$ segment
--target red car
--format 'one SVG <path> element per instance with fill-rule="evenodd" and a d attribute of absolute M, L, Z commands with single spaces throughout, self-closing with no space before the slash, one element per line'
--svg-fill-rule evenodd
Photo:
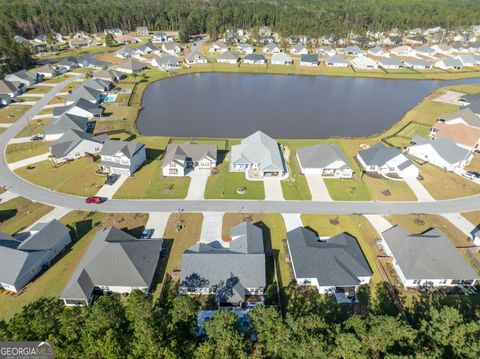
<path fill-rule="evenodd" d="M 94 196 L 86 198 L 86 203 L 99 204 L 105 202 L 106 198 L 97 196 Z"/>

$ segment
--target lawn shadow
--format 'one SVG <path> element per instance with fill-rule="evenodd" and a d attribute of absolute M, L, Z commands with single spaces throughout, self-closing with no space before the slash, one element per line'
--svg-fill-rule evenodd
<path fill-rule="evenodd" d="M 163 245 L 160 259 L 155 272 L 152 284 L 151 292 L 156 292 L 159 285 L 163 284 L 162 292 L 165 290 L 166 275 L 166 269 L 170 254 L 174 239 L 167 239 L 163 238 Z M 160 293 L 160 298 L 162 297 L 162 293 Z"/>
<path fill-rule="evenodd" d="M 218 150 L 217 153 L 217 165 L 218 165 L 222 164 L 225 160 L 229 152 L 228 150 Z"/>
<path fill-rule="evenodd" d="M 5 210 L 1 210 L 0 213 L 0 223 L 2 223 L 12 218 L 17 214 L 18 210 L 16 209 L 7 209 Z"/>

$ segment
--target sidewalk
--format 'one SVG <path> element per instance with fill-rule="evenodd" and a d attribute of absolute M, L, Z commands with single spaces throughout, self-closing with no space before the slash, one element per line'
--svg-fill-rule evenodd
<path fill-rule="evenodd" d="M 31 137 L 21 137 L 17 138 L 12 138 L 8 143 L 9 145 L 14 144 L 30 142 L 31 141 Z"/>
<path fill-rule="evenodd" d="M 12 199 L 19 197 L 20 195 L 17 194 L 7 190 L 7 191 L 1 194 L 0 195 L 0 204 L 4 203 Z"/>
<path fill-rule="evenodd" d="M 375 228 L 379 235 L 386 230 L 392 227 L 392 224 L 386 220 L 383 216 L 379 215 L 364 215 L 364 216 L 372 225 Z"/>
<path fill-rule="evenodd" d="M 47 224 L 54 219 L 60 220 L 61 218 L 73 210 L 62 207 L 54 207 L 54 209 L 39 219 L 35 223 L 28 227 L 24 230 L 21 232 L 28 232 L 33 230 L 37 231 L 41 229 L 45 224 Z"/>
<path fill-rule="evenodd" d="M 441 216 L 448 220 L 450 222 L 471 239 L 472 237 L 472 233 L 475 233 L 476 227 L 476 225 L 475 225 L 470 222 L 464 217 L 459 213 L 451 213 L 449 214 L 442 214 Z"/>
<path fill-rule="evenodd" d="M 44 161 L 49 159 L 50 153 L 49 154 L 48 152 L 43 154 L 26 159 L 9 164 L 8 165 L 9 169 L 12 171 L 16 170 L 16 169 L 31 165 L 32 164 L 39 162 Z"/>

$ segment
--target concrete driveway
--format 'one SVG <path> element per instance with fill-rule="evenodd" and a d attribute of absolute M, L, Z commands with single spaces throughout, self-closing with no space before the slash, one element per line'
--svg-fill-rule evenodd
<path fill-rule="evenodd" d="M 329 194 L 329 193 L 322 176 L 319 174 L 305 174 L 306 179 L 312 196 L 312 201 L 332 201 L 332 199 Z"/>
<path fill-rule="evenodd" d="M 449 214 L 443 214 L 441 215 L 454 225 L 460 230 L 468 237 L 471 238 L 473 233 L 476 233 L 476 225 L 473 224 L 464 217 L 459 213 L 453 213 Z"/>
<path fill-rule="evenodd" d="M 186 198 L 188 200 L 200 200 L 204 199 L 204 194 L 207 183 L 208 178 L 211 173 L 210 169 L 196 169 L 188 174 L 191 180 L 188 192 Z"/>
<path fill-rule="evenodd" d="M 222 245 L 224 245 L 222 238 L 222 229 L 224 212 L 203 212 L 203 220 L 201 232 L 200 237 L 200 243 L 206 243 L 217 242 Z"/>
<path fill-rule="evenodd" d="M 392 227 L 392 224 L 386 220 L 383 216 L 379 215 L 364 215 L 367 219 L 372 225 L 375 228 L 379 235 L 383 232 Z"/>
<path fill-rule="evenodd" d="M 404 178 L 404 179 L 406 183 L 410 188 L 417 198 L 418 201 L 434 201 L 434 199 L 419 180 L 417 178 L 409 177 Z"/>
<path fill-rule="evenodd" d="M 171 214 L 170 212 L 150 212 L 148 220 L 145 226 L 146 229 L 153 229 L 154 231 L 151 238 L 163 238 L 165 233 L 169 218 Z"/>
<path fill-rule="evenodd" d="M 281 213 L 282 217 L 283 217 L 287 233 L 288 232 L 304 225 L 301 219 L 301 214 L 299 213 Z"/>
<path fill-rule="evenodd" d="M 281 186 L 280 180 L 275 178 L 264 178 L 263 183 L 264 181 L 265 196 L 265 200 L 269 200 L 282 201 L 284 200 L 283 193 Z"/>
<path fill-rule="evenodd" d="M 32 157 L 12 163 L 8 164 L 9 169 L 12 171 L 16 170 L 16 169 L 31 165 L 32 164 L 43 161 L 48 160 L 50 153 L 46 153 Z"/>
<path fill-rule="evenodd" d="M 121 175 L 113 185 L 110 185 L 104 184 L 97 193 L 96 196 L 105 197 L 111 199 L 118 190 L 125 182 L 129 177 L 124 175 Z"/>
<path fill-rule="evenodd" d="M 4 203 L 12 199 L 19 197 L 19 195 L 13 192 L 7 190 L 3 193 L 0 194 L 0 203 Z"/>

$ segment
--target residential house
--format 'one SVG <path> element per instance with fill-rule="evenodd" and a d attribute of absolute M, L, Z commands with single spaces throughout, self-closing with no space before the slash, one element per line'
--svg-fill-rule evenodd
<path fill-rule="evenodd" d="M 59 68 L 64 71 L 69 71 L 71 70 L 79 67 L 79 65 L 76 59 L 72 57 L 68 57 L 70 58 L 65 58 L 61 60 L 56 64 L 58 68 Z"/>
<path fill-rule="evenodd" d="M 139 290 L 146 293 L 151 290 L 158 264 L 160 260 L 163 243 L 162 239 L 144 239 L 140 240 L 121 230 L 113 227 L 97 232 L 79 263 L 60 297 L 66 306 L 77 306 L 90 305 L 96 291 L 126 294 L 130 293 L 134 290 Z"/>
<path fill-rule="evenodd" d="M 136 32 L 138 36 L 149 36 L 149 32 L 148 27 L 144 26 L 140 26 L 136 27 Z"/>
<path fill-rule="evenodd" d="M 105 92 L 109 91 L 112 87 L 113 85 L 113 81 L 100 79 L 96 78 L 90 78 L 92 79 L 85 80 L 82 84 L 81 86 L 94 89 L 97 91 L 101 92 Z"/>
<path fill-rule="evenodd" d="M 402 178 L 410 177 L 411 178 L 416 178 L 419 174 L 419 170 L 398 148 L 390 147 L 385 147 L 380 141 L 378 143 L 365 150 L 359 151 L 356 157 L 363 168 L 367 172 L 373 172 L 387 177 L 393 175 Z"/>
<path fill-rule="evenodd" d="M 211 169 L 215 167 L 217 162 L 217 145 L 190 143 L 186 143 L 184 144 L 169 144 L 167 147 L 162 166 L 162 170 L 163 176 L 185 176 L 192 171 L 196 169 Z"/>
<path fill-rule="evenodd" d="M 448 171 L 454 171 L 457 169 L 462 169 L 471 162 L 473 156 L 472 152 L 459 146 L 450 138 L 439 138 L 429 141 L 423 138 L 417 136 L 412 139 L 412 146 L 407 148 L 407 152 L 411 155 L 422 161 L 424 161 Z"/>
<path fill-rule="evenodd" d="M 118 36 L 123 35 L 123 33 L 121 29 L 115 28 L 108 28 L 103 30 L 105 35 L 110 34 L 114 36 Z"/>
<path fill-rule="evenodd" d="M 450 46 L 443 44 L 436 44 L 438 45 L 433 45 L 432 48 L 437 53 L 449 56 L 450 55 L 454 52 L 452 48 Z"/>
<path fill-rule="evenodd" d="M 152 43 L 162 43 L 170 41 L 172 41 L 171 37 L 169 37 L 166 33 L 156 31 L 158 32 L 153 32 L 153 33 L 151 37 Z"/>
<path fill-rule="evenodd" d="M 404 65 L 402 61 L 397 58 L 392 56 L 393 57 L 385 58 L 378 60 L 378 65 L 383 68 L 386 69 L 399 69 L 404 67 Z"/>
<path fill-rule="evenodd" d="M 77 48 L 88 47 L 97 46 L 97 40 L 92 38 L 74 38 L 69 41 L 69 46 L 72 48 Z"/>
<path fill-rule="evenodd" d="M 9 96 L 10 97 L 15 97 L 21 95 L 25 90 L 25 86 L 23 83 L 16 81 L 0 80 L 0 94 L 4 94 Z"/>
<path fill-rule="evenodd" d="M 84 99 L 94 104 L 97 104 L 103 100 L 104 96 L 104 92 L 99 91 L 93 88 L 81 85 L 76 88 L 72 90 L 72 92 L 67 94 L 66 99 L 66 105 L 70 105 L 80 99 Z"/>
<path fill-rule="evenodd" d="M 459 102 L 464 106 L 472 105 L 473 104 L 480 103 L 480 92 L 478 93 L 476 93 L 467 95 L 463 95 L 463 96 L 459 98 Z"/>
<path fill-rule="evenodd" d="M 85 99 L 80 98 L 73 103 L 66 106 L 58 107 L 54 108 L 53 113 L 53 117 L 55 118 L 59 117 L 65 113 L 66 113 L 82 117 L 85 117 L 89 119 L 102 116 L 104 111 L 104 108 Z"/>
<path fill-rule="evenodd" d="M 329 238 L 319 238 L 312 230 L 302 227 L 298 227 L 287 233 L 287 246 L 296 284 L 300 286 L 314 286 L 320 294 L 335 294 L 339 302 L 357 302 L 355 294 L 359 286 L 369 284 L 373 273 L 356 239 L 349 234 L 344 232 Z"/>
<path fill-rule="evenodd" d="M 424 45 L 417 47 L 414 49 L 417 56 L 418 55 L 429 57 L 432 57 L 436 55 L 437 53 L 437 51 L 430 47 L 425 45 Z"/>
<path fill-rule="evenodd" d="M 209 51 L 209 52 L 214 53 L 223 53 L 229 50 L 228 46 L 222 41 L 218 40 L 210 46 Z"/>
<path fill-rule="evenodd" d="M 113 69 L 120 72 L 128 74 L 133 74 L 138 73 L 147 69 L 147 65 L 140 61 L 136 59 L 128 59 L 128 60 L 120 64 L 114 66 Z"/>
<path fill-rule="evenodd" d="M 106 70 L 101 70 L 94 72 L 93 73 L 93 79 L 96 79 L 114 83 L 127 76 L 123 73 L 112 69 L 108 69 Z"/>
<path fill-rule="evenodd" d="M 300 65 L 303 66 L 318 66 L 319 64 L 318 54 L 303 54 L 301 55 L 300 56 Z"/>
<path fill-rule="evenodd" d="M 179 62 L 177 56 L 173 55 L 162 55 L 164 56 L 159 56 L 155 57 L 152 61 L 152 66 L 167 70 L 173 69 L 177 69 L 179 66 Z"/>
<path fill-rule="evenodd" d="M 130 176 L 146 161 L 146 155 L 145 144 L 138 142 L 129 142 L 117 140 L 105 140 L 100 152 L 101 159 L 100 164 L 100 170 L 105 173 Z"/>
<path fill-rule="evenodd" d="M 448 70 L 460 70 L 464 67 L 461 61 L 455 58 L 449 57 L 444 57 L 439 60 L 435 62 L 434 66 L 441 69 Z"/>
<path fill-rule="evenodd" d="M 295 55 L 303 55 L 308 54 L 308 49 L 303 43 L 299 42 L 297 42 L 290 50 L 290 54 Z"/>
<path fill-rule="evenodd" d="M 269 43 L 263 47 L 262 52 L 265 54 L 270 54 L 279 53 L 282 51 L 279 46 L 274 43 Z"/>
<path fill-rule="evenodd" d="M 166 41 L 168 42 L 163 42 L 162 46 L 162 50 L 167 53 L 171 55 L 175 55 L 181 52 L 182 50 L 182 49 L 176 42 L 172 41 Z"/>
<path fill-rule="evenodd" d="M 49 267 L 58 255 L 62 253 L 71 242 L 70 229 L 54 219 L 38 231 L 26 239 L 22 241 L 0 232 L 0 288 L 12 292 L 16 293 L 20 291 L 33 279 Z"/>
<path fill-rule="evenodd" d="M 332 47 L 328 46 L 321 46 L 316 49 L 316 50 L 319 55 L 325 56 L 325 55 L 330 57 L 335 55 L 336 53 L 336 52 Z"/>
<path fill-rule="evenodd" d="M 56 141 L 49 145 L 49 150 L 52 160 L 56 165 L 83 157 L 89 154 L 98 154 L 101 150 L 106 138 L 105 136 L 96 136 L 79 130 L 69 129 Z"/>
<path fill-rule="evenodd" d="M 442 115 L 437 118 L 437 121 L 443 123 L 450 125 L 457 124 L 463 124 L 475 128 L 480 128 L 480 119 L 470 108 L 466 107 L 455 112 Z"/>
<path fill-rule="evenodd" d="M 397 225 L 383 232 L 381 236 L 381 243 L 384 250 L 388 256 L 392 257 L 393 262 L 393 266 L 405 288 L 431 287 L 469 285 L 473 285 L 480 277 L 466 261 L 442 230 L 436 229 L 431 229 L 421 234 L 410 234 Z"/>
<path fill-rule="evenodd" d="M 336 144 L 319 144 L 311 146 L 297 149 L 296 154 L 300 173 L 305 174 L 319 174 L 326 177 L 347 178 L 353 178 L 353 170 L 341 148 Z"/>
<path fill-rule="evenodd" d="M 209 243 L 198 243 L 183 252 L 182 259 L 180 282 L 180 294 L 207 295 L 215 294 L 217 305 L 239 306 L 250 307 L 257 303 L 262 303 L 266 284 L 266 261 L 262 229 L 249 222 L 244 222 L 230 229 L 231 241 L 228 248 Z"/>
<path fill-rule="evenodd" d="M 39 77 L 37 73 L 30 72 L 26 70 L 21 70 L 12 74 L 8 74 L 5 76 L 5 80 L 12 82 L 19 82 L 27 86 L 33 85 L 39 82 Z"/>
<path fill-rule="evenodd" d="M 404 66 L 408 68 L 420 70 L 430 69 L 434 66 L 429 62 L 421 59 L 405 59 L 404 61 L 403 59 Z"/>
<path fill-rule="evenodd" d="M 430 135 L 432 139 L 439 138 L 449 138 L 453 140 L 457 145 L 462 147 L 470 151 L 475 151 L 480 150 L 480 128 L 471 127 L 462 123 L 452 124 L 447 124 L 439 122 L 433 125 Z"/>
<path fill-rule="evenodd" d="M 229 168 L 231 172 L 245 172 L 246 178 L 261 179 L 265 177 L 283 177 L 288 173 L 282 152 L 277 141 L 268 136 L 261 131 L 258 131 L 242 140 L 240 144 L 232 146 L 230 155 Z"/>
<path fill-rule="evenodd" d="M 264 55 L 251 53 L 245 56 L 243 62 L 244 64 L 248 64 L 259 65 L 266 64 L 266 59 Z"/>
<path fill-rule="evenodd" d="M 57 76 L 63 72 L 58 67 L 51 64 L 47 64 L 35 69 L 35 70 L 40 77 L 47 79 Z"/>
<path fill-rule="evenodd" d="M 252 54 L 255 50 L 255 49 L 252 45 L 245 43 L 241 43 L 236 46 L 235 51 L 242 53 L 248 54 Z"/>
<path fill-rule="evenodd" d="M 135 50 L 135 55 L 141 55 L 160 54 L 160 49 L 154 45 L 150 43 L 147 43 L 140 46 L 136 49 Z"/>
<path fill-rule="evenodd" d="M 368 52 L 371 55 L 379 57 L 387 57 L 387 59 L 390 55 L 389 51 L 385 50 L 383 47 L 379 46 L 375 46 L 375 47 L 369 49 Z"/>
<path fill-rule="evenodd" d="M 12 97 L 8 94 L 0 93 L 0 107 L 8 106 L 12 101 Z"/>
<path fill-rule="evenodd" d="M 414 37 L 409 37 L 404 41 L 407 43 L 413 45 L 422 45 L 427 43 L 427 39 L 425 37 L 421 36 L 412 36 Z"/>
<path fill-rule="evenodd" d="M 345 68 L 349 67 L 349 62 L 342 56 L 337 54 L 337 55 L 332 56 L 325 59 L 325 62 L 326 66 L 335 67 Z"/>
<path fill-rule="evenodd" d="M 369 70 L 373 69 L 377 69 L 378 67 L 377 61 L 374 60 L 366 56 L 359 56 L 350 61 L 354 69 L 365 69 Z"/>
<path fill-rule="evenodd" d="M 391 53 L 392 54 L 398 56 L 414 57 L 416 55 L 416 51 L 410 46 L 404 45 L 403 46 L 399 46 L 394 48 L 390 51 Z"/>
<path fill-rule="evenodd" d="M 340 50 L 344 55 L 348 56 L 352 56 L 356 57 L 363 56 L 364 54 L 363 50 L 361 49 L 357 46 L 349 46 Z"/>
<path fill-rule="evenodd" d="M 207 58 L 197 51 L 193 51 L 191 52 L 185 56 L 185 62 L 190 65 L 193 64 L 204 64 L 208 63 L 208 62 Z"/>
<path fill-rule="evenodd" d="M 289 55 L 285 53 L 281 52 L 282 53 L 273 53 L 271 59 L 271 64 L 274 65 L 292 65 L 293 63 L 293 58 Z"/>
<path fill-rule="evenodd" d="M 82 132 L 87 132 L 90 127 L 90 121 L 86 118 L 66 113 L 57 118 L 53 118 L 51 122 L 44 126 L 44 133 L 46 141 L 55 141 L 62 137 L 64 134 L 70 130 L 74 130 Z"/>
<path fill-rule="evenodd" d="M 120 35 L 114 36 L 114 38 L 115 42 L 119 44 L 131 44 L 138 43 L 139 41 L 138 39 L 128 34 L 122 34 L 124 35 Z"/>
<path fill-rule="evenodd" d="M 79 67 L 86 68 L 102 68 L 108 66 L 109 64 L 103 61 L 97 59 L 90 54 L 78 58 L 77 60 L 78 60 Z"/>
<path fill-rule="evenodd" d="M 115 50 L 114 56 L 123 59 L 127 59 L 133 57 L 136 51 L 132 48 L 125 46 L 120 49 L 116 51 Z"/>
<path fill-rule="evenodd" d="M 467 54 L 465 55 L 460 55 L 455 57 L 455 59 L 459 60 L 465 68 L 466 67 L 473 67 L 480 64 L 480 57 L 475 55 Z"/>
<path fill-rule="evenodd" d="M 401 46 L 403 42 L 403 41 L 402 37 L 398 36 L 388 36 L 390 37 L 386 37 L 382 42 L 384 45 L 389 46 Z"/>
<path fill-rule="evenodd" d="M 237 64 L 239 60 L 239 57 L 235 54 L 229 50 L 226 51 L 222 53 L 218 56 L 216 61 L 219 63 L 233 64 Z"/>

